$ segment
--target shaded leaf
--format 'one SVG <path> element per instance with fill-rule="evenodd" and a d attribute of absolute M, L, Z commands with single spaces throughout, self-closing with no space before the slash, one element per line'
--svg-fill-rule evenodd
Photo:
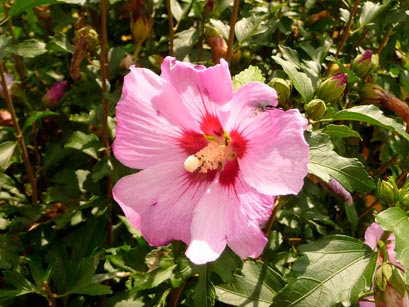
<path fill-rule="evenodd" d="M 243 267 L 241 275 L 235 274 L 235 279 L 233 282 L 216 286 L 216 298 L 221 302 L 235 306 L 270 306 L 271 303 L 274 297 L 284 285 L 281 275 L 261 262 L 245 261 Z"/>
<path fill-rule="evenodd" d="M 27 10 L 36 6 L 50 4 L 56 3 L 56 0 L 29 0 L 31 1 L 23 0 L 15 0 L 9 12 L 9 16 L 15 16 L 20 14 Z"/>
<path fill-rule="evenodd" d="M 57 116 L 60 114 L 55 112 L 49 111 L 37 111 L 30 115 L 30 116 L 25 122 L 22 128 L 23 132 L 27 130 L 29 128 L 37 121 L 43 118 L 51 116 Z"/>
<path fill-rule="evenodd" d="M 321 133 L 315 133 L 307 136 L 307 141 L 310 145 L 310 157 L 309 172 L 320 178 L 328 184 L 332 177 L 340 183 L 350 192 L 358 191 L 361 192 L 372 191 L 375 187 L 374 182 L 365 169 L 362 163 L 355 158 L 346 158 L 339 155 L 333 150 L 333 145 L 328 135 Z"/>
<path fill-rule="evenodd" d="M 376 222 L 380 224 L 384 230 L 393 232 L 395 236 L 395 259 L 405 267 L 408 268 L 409 266 L 409 242 L 408 238 L 409 230 L 409 217 L 405 211 L 397 207 L 391 207 L 379 213 L 376 217 Z M 409 286 L 409 275 L 406 269 L 405 276 L 405 283 Z"/>
<path fill-rule="evenodd" d="M 362 139 L 359 133 L 356 131 L 344 125 L 337 125 L 331 124 L 326 126 L 325 126 L 322 131 L 324 133 L 334 137 L 343 138 L 353 137 L 357 138 Z"/>
<path fill-rule="evenodd" d="M 69 148 L 79 150 L 88 155 L 98 160 L 98 152 L 102 150 L 103 146 L 97 136 L 93 134 L 86 134 L 80 131 L 75 131 L 67 141 L 64 148 Z"/>
<path fill-rule="evenodd" d="M 300 246 L 300 251 L 303 255 L 296 262 L 293 267 L 294 279 L 290 281 L 274 299 L 272 306 L 277 307 L 297 306 L 301 307 L 310 306 L 330 307 L 340 303 L 346 306 L 356 302 L 361 292 L 369 290 L 372 283 L 372 279 L 375 269 L 377 263 L 378 253 L 372 251 L 369 246 L 354 238 L 340 235 L 324 237 L 312 243 Z"/>

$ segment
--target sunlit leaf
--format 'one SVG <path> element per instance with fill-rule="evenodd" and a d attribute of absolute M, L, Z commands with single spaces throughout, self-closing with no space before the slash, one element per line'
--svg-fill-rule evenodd
<path fill-rule="evenodd" d="M 358 191 L 365 192 L 373 190 L 375 186 L 373 179 L 369 176 L 362 163 L 355 158 L 348 158 L 338 155 L 333 149 L 333 145 L 328 135 L 321 133 L 315 133 L 307 137 L 307 140 L 310 145 L 310 157 L 309 172 L 317 176 L 328 183 L 332 177 L 340 183 L 350 192 Z"/>
<path fill-rule="evenodd" d="M 391 207 L 381 212 L 376 216 L 376 220 L 386 231 L 390 231 L 394 233 L 395 237 L 395 257 L 397 261 L 407 268 L 409 267 L 409 242 L 408 238 L 409 230 L 409 217 L 405 211 L 397 207 Z M 405 273 L 405 283 L 409 286 L 409 275 L 407 271 Z"/>
<path fill-rule="evenodd" d="M 271 56 L 275 61 L 283 67 L 283 69 L 290 79 L 295 88 L 299 93 L 301 95 L 302 99 L 305 103 L 309 102 L 312 99 L 313 95 L 314 88 L 313 88 L 311 80 L 305 73 L 298 71 L 296 64 L 292 63 L 293 62 L 286 61 L 277 56 Z"/>
<path fill-rule="evenodd" d="M 260 69 L 257 67 L 253 66 L 249 66 L 248 68 L 242 71 L 238 74 L 236 75 L 232 78 L 233 88 L 235 90 L 239 89 L 239 88 L 247 83 L 256 81 L 260 82 L 264 82 L 265 80 Z"/>
<path fill-rule="evenodd" d="M 376 106 L 372 105 L 363 105 L 361 106 L 357 106 L 337 112 L 333 118 L 335 120 L 347 120 L 358 121 L 363 122 L 368 124 L 385 128 L 392 131 L 396 131 L 399 135 L 403 137 L 409 141 L 409 134 L 405 131 L 404 126 L 393 119 L 384 115 L 382 111 Z"/>
<path fill-rule="evenodd" d="M 29 58 L 38 56 L 47 52 L 46 45 L 44 42 L 36 39 L 28 39 L 18 44 L 13 47 L 14 52 L 18 55 Z"/>
<path fill-rule="evenodd" d="M 378 254 L 374 252 L 365 244 L 361 241 L 347 236 L 336 235 L 324 237 L 314 242 L 299 247 L 300 251 L 303 255 L 296 262 L 293 267 L 294 279 L 290 281 L 274 299 L 272 307 L 298 307 L 311 306 L 330 307 L 340 303 L 346 306 L 356 302 L 361 292 L 370 290 L 372 279 L 377 262 Z"/>
<path fill-rule="evenodd" d="M 6 170 L 11 164 L 13 155 L 14 155 L 17 144 L 15 141 L 7 141 L 0 144 L 0 167 L 4 170 Z"/>

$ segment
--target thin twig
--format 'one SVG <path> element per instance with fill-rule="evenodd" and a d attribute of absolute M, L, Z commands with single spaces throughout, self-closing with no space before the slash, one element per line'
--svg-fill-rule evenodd
<path fill-rule="evenodd" d="M 105 97 L 108 92 L 107 81 L 109 76 L 108 75 L 107 49 L 108 45 L 107 32 L 107 11 L 106 0 L 100 0 L 101 24 L 101 52 L 100 56 L 101 74 L 103 100 L 102 136 L 102 141 L 105 147 L 105 156 L 109 162 L 111 155 L 111 147 L 109 137 L 108 128 L 109 104 L 109 100 Z M 108 244 L 112 244 L 112 238 L 111 203 L 108 207 L 108 212 L 109 218 L 107 228 L 107 238 Z M 112 198 L 112 177 L 107 176 L 107 198 L 110 199 Z"/>
<path fill-rule="evenodd" d="M 354 18 L 356 12 L 360 3 L 360 0 L 358 0 L 354 2 L 354 4 L 351 9 L 350 12 L 349 18 L 345 27 L 343 31 L 343 35 L 339 44 L 338 43 L 338 48 L 335 55 L 335 58 L 339 58 L 338 57 L 345 44 L 351 33 L 351 28 L 352 22 Z"/>
<path fill-rule="evenodd" d="M 12 99 L 9 92 L 7 88 L 7 84 L 5 78 L 5 74 L 3 62 L 0 58 L 0 69 L 1 85 L 3 89 L 3 93 L 10 113 L 12 117 L 14 127 L 17 141 L 20 147 L 21 152 L 23 160 L 29 181 L 30 182 L 32 191 L 31 192 L 32 203 L 35 204 L 38 202 L 37 181 L 33 171 L 28 152 L 22 132 L 20 128 L 17 116 L 14 107 Z"/>
<path fill-rule="evenodd" d="M 166 0 L 166 4 L 168 17 L 169 37 L 169 55 L 171 56 L 173 55 L 174 41 L 174 31 L 173 18 L 171 8 L 171 4 L 170 0 Z"/>
<path fill-rule="evenodd" d="M 233 8 L 231 17 L 230 26 L 229 36 L 227 46 L 227 50 L 226 59 L 229 64 L 230 64 L 233 51 L 233 46 L 235 31 L 235 24 L 236 24 L 239 7 L 239 0 L 234 0 Z"/>
<path fill-rule="evenodd" d="M 15 40 L 15 36 L 14 34 L 12 22 L 10 17 L 8 14 L 11 5 L 8 0 L 8 2 L 4 3 L 4 10 L 7 26 L 8 32 L 10 36 L 13 39 L 13 43 Z M 24 71 L 22 64 L 21 57 L 16 54 L 13 54 L 15 65 L 16 70 L 20 78 L 20 82 L 25 80 L 25 76 Z"/>
<path fill-rule="evenodd" d="M 380 55 L 380 54 L 383 50 L 387 43 L 390 37 L 392 31 L 392 27 L 388 29 L 383 38 L 378 48 L 376 53 L 379 55 Z"/>

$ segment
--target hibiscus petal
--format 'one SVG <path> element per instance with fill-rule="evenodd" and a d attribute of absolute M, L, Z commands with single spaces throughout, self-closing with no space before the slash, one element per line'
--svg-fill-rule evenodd
<path fill-rule="evenodd" d="M 120 179 L 114 187 L 113 194 L 114 198 L 121 207 L 129 221 L 141 232 L 150 245 L 157 246 L 165 245 L 174 240 L 181 240 L 187 243 L 190 242 L 190 227 L 192 219 L 192 214 L 194 209 L 205 190 L 207 185 L 206 180 L 194 180 L 191 174 L 185 171 L 182 164 L 174 162 L 167 162 L 146 169 L 138 173 L 126 176 Z"/>
<path fill-rule="evenodd" d="M 206 191 L 196 207 L 194 211 L 191 227 L 191 241 L 185 255 L 195 264 L 202 264 L 216 260 L 224 250 L 227 240 L 226 235 L 227 231 L 226 224 L 230 218 L 227 214 L 226 206 L 228 205 L 223 198 L 225 193 L 219 193 L 220 189 L 217 182 L 213 182 Z"/>
<path fill-rule="evenodd" d="M 207 262 L 216 260 L 223 251 L 227 243 L 232 249 L 236 253 L 243 258 L 259 256 L 263 250 L 267 241 L 266 238 L 260 229 L 259 223 L 263 223 L 270 216 L 273 202 L 268 203 L 267 198 L 262 197 L 258 200 L 257 193 L 252 188 L 247 186 L 244 182 L 230 188 L 221 186 L 217 180 L 211 184 L 194 210 L 191 231 L 191 240 L 186 254 L 190 260 L 196 264 L 203 264 Z"/>
<path fill-rule="evenodd" d="M 225 117 L 220 110 L 220 106 L 228 102 L 232 96 L 232 84 L 227 62 L 223 61 L 219 64 L 209 68 L 201 65 L 194 65 L 190 63 L 178 61 L 171 57 L 166 57 L 161 66 L 161 77 L 169 81 L 177 91 L 183 102 L 198 124 L 206 114 L 211 114 L 221 119 L 222 123 Z"/>
<path fill-rule="evenodd" d="M 177 140 L 182 134 L 181 130 L 199 130 L 186 109 L 182 104 L 175 90 L 163 79 L 149 70 L 131 67 L 131 72 L 125 77 L 122 96 L 118 103 L 116 112 L 117 120 L 116 138 L 113 145 L 114 154 L 122 163 L 130 167 L 139 169 L 148 167 L 166 161 L 182 160 L 186 158 L 179 146 Z"/>
<path fill-rule="evenodd" d="M 304 132 L 308 123 L 306 119 L 300 114 L 298 110 L 293 110 L 285 111 L 276 109 L 264 112 L 256 116 L 249 116 L 242 118 L 238 125 L 237 131 L 247 140 L 246 148 L 246 152 L 239 160 L 240 168 L 247 183 L 256 189 L 257 191 L 267 195 L 278 195 L 295 194 L 299 192 L 303 185 L 305 176 L 307 175 L 309 159 L 309 147 L 304 138 Z M 241 109 L 244 113 L 250 114 L 252 111 L 250 107 Z"/>

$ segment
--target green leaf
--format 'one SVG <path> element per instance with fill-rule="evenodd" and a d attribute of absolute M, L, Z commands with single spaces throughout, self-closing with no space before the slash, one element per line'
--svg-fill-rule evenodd
<path fill-rule="evenodd" d="M 19 252 L 20 252 L 22 248 L 20 242 L 17 237 L 13 237 L 2 234 L 0 234 L 0 268 L 3 269 L 11 269 L 15 266 L 16 266 L 19 260 Z"/>
<path fill-rule="evenodd" d="M 260 69 L 258 67 L 249 65 L 250 66 L 236 75 L 232 78 L 233 88 L 235 90 L 239 89 L 239 88 L 247 83 L 252 82 L 256 82 L 256 81 L 260 82 L 264 82 L 265 80 Z"/>
<path fill-rule="evenodd" d="M 409 230 L 409 217 L 405 211 L 397 207 L 391 207 L 379 213 L 376 217 L 376 222 L 380 224 L 384 230 L 393 232 L 395 236 L 395 259 L 405 267 L 408 268 L 409 266 L 409 242 L 408 238 Z M 406 269 L 405 276 L 405 283 L 409 286 L 409 274 Z"/>
<path fill-rule="evenodd" d="M 36 39 L 28 39 L 14 46 L 13 49 L 16 54 L 21 56 L 24 57 L 35 57 L 39 55 L 43 54 L 47 52 L 46 45 L 44 42 Z"/>
<path fill-rule="evenodd" d="M 15 152 L 16 146 L 17 146 L 17 142 L 13 141 L 7 141 L 0 144 L 0 165 L 1 169 L 6 170 L 12 163 L 12 158 Z"/>
<path fill-rule="evenodd" d="M 199 279 L 192 297 L 194 306 L 203 307 L 207 307 L 214 306 L 215 296 L 215 290 L 213 285 L 209 282 L 208 277 L 208 266 L 207 264 L 194 267 L 199 275 Z"/>
<path fill-rule="evenodd" d="M 179 32 L 175 34 L 174 46 L 174 51 L 175 57 L 179 59 L 183 59 L 192 49 L 194 45 L 198 42 L 199 38 L 199 33 L 198 29 L 195 28 L 191 28 L 186 30 Z"/>
<path fill-rule="evenodd" d="M 95 164 L 92 170 L 92 174 L 91 176 L 92 180 L 96 182 L 100 180 L 106 176 L 110 176 L 112 174 L 113 168 L 112 162 L 107 157 L 103 157 L 102 159 Z"/>
<path fill-rule="evenodd" d="M 305 103 L 309 102 L 312 99 L 314 90 L 311 80 L 306 74 L 297 70 L 297 65 L 291 62 L 286 61 L 277 56 L 271 56 L 277 63 L 283 67 L 283 69 L 290 79 L 295 88 L 299 93 L 301 95 L 302 99 Z"/>
<path fill-rule="evenodd" d="M 405 131 L 404 126 L 393 119 L 386 116 L 383 113 L 377 106 L 371 105 L 362 105 L 339 111 L 334 115 L 333 120 L 348 120 L 364 122 L 373 125 L 385 128 L 389 130 L 394 131 L 404 138 L 409 141 L 409 134 Z"/>
<path fill-rule="evenodd" d="M 266 307 L 270 305 L 274 297 L 284 285 L 281 275 L 267 266 L 263 263 L 259 261 L 253 262 L 255 261 L 245 261 L 240 275 L 236 274 L 233 282 L 216 286 L 216 299 L 224 303 L 236 306 L 253 306 Z"/>
<path fill-rule="evenodd" d="M 239 43 L 241 43 L 247 40 L 254 35 L 257 34 L 257 29 L 260 24 L 261 20 L 261 18 L 257 18 L 256 16 L 252 15 L 248 17 L 243 18 L 236 23 L 235 28 L 235 34 L 237 39 Z"/>
<path fill-rule="evenodd" d="M 338 125 L 330 124 L 323 128 L 322 132 L 326 134 L 334 137 L 343 138 L 355 137 L 356 138 L 362 139 L 360 135 L 357 131 L 353 130 L 347 126 L 343 125 Z"/>
<path fill-rule="evenodd" d="M 75 131 L 67 141 L 64 148 L 69 148 L 79 150 L 88 155 L 98 160 L 98 152 L 103 149 L 103 145 L 95 134 L 86 134 L 80 131 Z"/>
<path fill-rule="evenodd" d="M 25 122 L 22 128 L 23 132 L 24 132 L 29 128 L 37 121 L 43 118 L 51 116 L 57 116 L 60 114 L 55 112 L 49 111 L 37 111 L 30 115 L 30 116 Z"/>
<path fill-rule="evenodd" d="M 370 289 L 375 268 L 377 263 L 378 253 L 372 251 L 369 246 L 354 238 L 340 235 L 334 235 L 321 238 L 315 242 L 300 246 L 300 251 L 303 255 L 296 262 L 293 267 L 294 279 L 290 281 L 274 299 L 272 307 L 281 307 L 296 306 L 300 307 L 311 306 L 330 307 L 340 303 L 346 306 L 348 306 L 357 301 L 360 293 Z"/>
<path fill-rule="evenodd" d="M 362 10 L 360 15 L 359 18 L 359 23 L 361 27 L 363 27 L 367 25 L 381 13 L 386 7 L 390 2 L 390 0 L 386 1 L 383 2 L 385 3 L 381 4 L 380 4 L 368 1 L 364 2 L 362 6 Z"/>
<path fill-rule="evenodd" d="M 74 47 L 65 33 L 61 32 L 60 32 L 51 37 L 47 47 L 48 50 L 52 50 L 61 52 L 74 53 Z"/>
<path fill-rule="evenodd" d="M 36 6 L 50 4 L 56 3 L 56 0 L 29 0 L 31 1 L 23 0 L 15 0 L 14 3 L 9 12 L 10 17 L 18 15 L 29 9 L 30 9 Z"/>
<path fill-rule="evenodd" d="M 365 192 L 373 190 L 375 186 L 373 179 L 369 176 L 362 163 L 355 158 L 346 158 L 339 155 L 333 150 L 333 145 L 328 135 L 321 133 L 314 133 L 307 136 L 307 141 L 310 146 L 310 157 L 309 172 L 320 178 L 327 183 L 329 182 L 332 177 L 340 183 L 350 192 L 358 191 L 361 192 Z"/>

